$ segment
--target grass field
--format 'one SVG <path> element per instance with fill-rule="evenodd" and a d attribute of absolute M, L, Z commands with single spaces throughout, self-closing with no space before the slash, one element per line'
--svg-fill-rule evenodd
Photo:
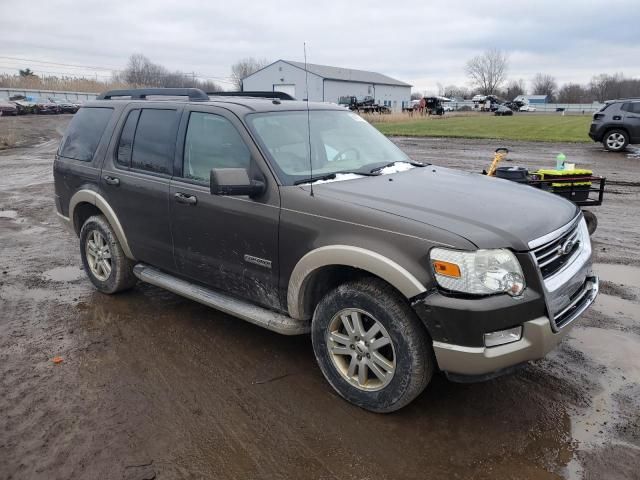
<path fill-rule="evenodd" d="M 491 115 L 476 114 L 478 115 L 420 118 L 396 117 L 391 121 L 385 121 L 384 116 L 370 117 L 366 118 L 385 135 L 406 136 L 414 136 L 467 138 L 554 142 L 591 142 L 587 135 L 592 117 L 586 115 L 582 116 L 541 115 L 517 114 L 511 117 L 498 117 Z"/>

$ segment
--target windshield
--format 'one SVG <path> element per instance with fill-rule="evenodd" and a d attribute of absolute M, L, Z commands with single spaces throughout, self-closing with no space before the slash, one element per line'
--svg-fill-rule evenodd
<path fill-rule="evenodd" d="M 411 161 L 404 153 L 376 129 L 359 116 L 351 112 L 314 110 L 309 112 L 309 120 L 311 127 L 311 136 L 308 132 L 307 111 L 272 112 L 248 115 L 248 123 L 271 158 L 271 162 L 284 184 L 291 185 L 307 178 L 323 176 L 336 173 L 357 172 L 367 173 L 376 168 L 395 162 L 407 162 Z M 311 150 L 312 173 L 309 157 L 309 150 Z M 309 147 L 309 137 L 311 141 L 311 149 Z"/>

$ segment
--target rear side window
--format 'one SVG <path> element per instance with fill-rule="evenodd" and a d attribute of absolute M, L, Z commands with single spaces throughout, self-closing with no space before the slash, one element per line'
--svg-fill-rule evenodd
<path fill-rule="evenodd" d="M 131 168 L 164 174 L 170 174 L 175 143 L 177 114 L 175 110 L 147 109 L 142 109 L 137 122 L 131 157 Z"/>
<path fill-rule="evenodd" d="M 100 140 L 111 117 L 114 109 L 108 108 L 86 107 L 80 109 L 75 115 L 66 132 L 60 151 L 60 156 L 81 161 L 91 161 L 99 144 Z"/>

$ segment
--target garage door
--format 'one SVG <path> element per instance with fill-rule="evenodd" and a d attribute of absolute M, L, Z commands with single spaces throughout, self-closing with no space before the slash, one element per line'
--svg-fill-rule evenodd
<path fill-rule="evenodd" d="M 273 87 L 273 91 L 276 92 L 282 92 L 288 94 L 294 98 L 296 98 L 295 91 L 295 84 L 274 84 Z"/>

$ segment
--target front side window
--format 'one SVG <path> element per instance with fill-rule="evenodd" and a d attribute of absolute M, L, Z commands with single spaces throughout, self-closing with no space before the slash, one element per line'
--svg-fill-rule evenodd
<path fill-rule="evenodd" d="M 60 156 L 82 161 L 91 161 L 113 112 L 113 108 L 84 107 L 80 109 L 75 115 L 68 128 L 59 151 Z"/>
<path fill-rule="evenodd" d="M 177 115 L 175 110 L 161 109 L 142 109 L 138 121 L 132 148 L 131 163 L 131 168 L 162 174 L 170 174 L 175 142 L 176 123 Z"/>
<path fill-rule="evenodd" d="M 284 183 L 290 185 L 310 177 L 311 172 L 315 176 L 335 173 L 359 171 L 366 173 L 381 166 L 395 162 L 406 162 L 411 161 L 402 151 L 376 129 L 358 115 L 345 111 L 328 111 L 317 110 L 309 112 L 309 122 L 306 111 L 273 112 L 247 115 L 248 123 L 268 152 L 272 163 Z M 312 127 L 309 135 L 308 123 Z"/>
<path fill-rule="evenodd" d="M 238 132 L 228 119 L 218 115 L 198 112 L 191 112 L 186 135 L 183 162 L 183 177 L 209 183 L 211 168 L 242 168 L 249 169 L 251 156 L 248 148 Z"/>

